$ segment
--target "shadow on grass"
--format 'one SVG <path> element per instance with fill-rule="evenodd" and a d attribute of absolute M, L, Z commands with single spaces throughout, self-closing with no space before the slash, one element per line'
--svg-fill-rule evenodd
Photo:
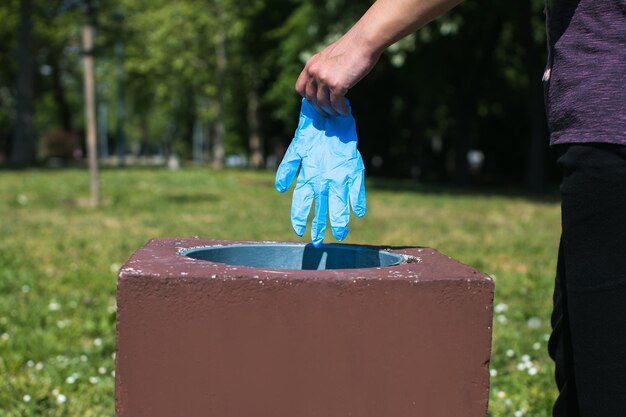
<path fill-rule="evenodd" d="M 173 193 L 168 193 L 163 196 L 167 201 L 177 203 L 198 203 L 217 202 L 221 200 L 219 196 L 209 193 L 194 193 L 177 192 Z"/>
<path fill-rule="evenodd" d="M 519 185 L 473 185 L 461 187 L 459 186 L 435 184 L 428 184 L 418 183 L 412 180 L 380 178 L 369 178 L 367 181 L 367 190 L 413 192 L 428 195 L 443 195 L 485 197 L 497 197 L 516 198 L 538 203 L 552 204 L 560 202 L 560 197 L 557 184 L 545 185 L 545 191 L 538 193 L 533 193 L 529 192 Z"/>

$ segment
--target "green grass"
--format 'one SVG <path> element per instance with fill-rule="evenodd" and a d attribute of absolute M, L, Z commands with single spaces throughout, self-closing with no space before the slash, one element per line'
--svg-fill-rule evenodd
<path fill-rule="evenodd" d="M 187 168 L 176 173 L 157 169 L 104 170 L 101 174 L 103 206 L 97 210 L 88 207 L 88 176 L 83 170 L 0 171 L 0 416 L 114 416 L 115 291 L 117 270 L 133 252 L 153 236 L 198 236 L 222 239 L 297 240 L 289 225 L 290 196 L 275 192 L 272 173 Z M 502 194 L 460 193 L 444 189 L 418 188 L 402 182 L 380 181 L 368 183 L 368 214 L 362 219 L 352 219 L 348 243 L 431 246 L 491 275 L 496 283 L 492 374 L 490 416 L 548 416 L 555 393 L 552 364 L 546 352 L 552 285 L 560 224 L 557 200 L 540 201 Z"/>

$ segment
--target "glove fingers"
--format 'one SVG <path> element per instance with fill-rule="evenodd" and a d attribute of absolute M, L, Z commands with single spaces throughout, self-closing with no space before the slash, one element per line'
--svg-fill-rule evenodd
<path fill-rule="evenodd" d="M 311 208 L 314 196 L 314 192 L 313 188 L 309 182 L 304 182 L 299 178 L 293 193 L 291 212 L 291 221 L 293 229 L 298 236 L 302 236 L 306 228 L 307 221 Z"/>
<path fill-rule="evenodd" d="M 315 192 L 315 213 L 311 227 L 311 236 L 314 247 L 319 247 L 323 242 L 326 226 L 326 222 L 328 211 L 328 187 L 324 184 L 319 184 Z"/>
<path fill-rule="evenodd" d="M 343 183 L 333 183 L 330 188 L 329 193 L 329 214 L 332 233 L 335 238 L 340 241 L 344 240 L 348 233 L 348 229 L 347 226 L 350 218 L 349 199 L 349 189 Z"/>
<path fill-rule="evenodd" d="M 350 186 L 350 202 L 353 211 L 357 217 L 361 217 L 365 215 L 366 209 L 366 199 L 364 177 L 364 170 L 362 161 L 359 154 L 359 161 L 360 169 L 354 175 L 353 180 Z"/>
<path fill-rule="evenodd" d="M 295 146 L 292 144 L 288 148 L 282 161 L 280 164 L 276 173 L 275 184 L 275 188 L 280 192 L 285 192 L 289 187 L 293 181 L 298 171 L 298 169 L 301 163 L 301 159 L 295 150 Z"/>

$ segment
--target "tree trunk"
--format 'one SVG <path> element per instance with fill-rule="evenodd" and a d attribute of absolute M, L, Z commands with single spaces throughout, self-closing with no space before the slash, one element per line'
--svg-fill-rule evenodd
<path fill-rule="evenodd" d="M 468 151 L 475 145 L 472 136 L 473 128 L 472 115 L 475 111 L 481 86 L 481 80 L 493 65 L 494 54 L 502 29 L 502 22 L 499 18 L 489 22 L 487 28 L 476 42 L 480 46 L 480 50 L 473 63 L 469 66 L 467 78 L 457 80 L 463 84 L 457 84 L 457 90 L 460 96 L 457 100 L 457 122 L 453 133 L 454 167 L 453 184 L 461 186 L 471 185 L 471 180 L 468 159 Z"/>
<path fill-rule="evenodd" d="M 198 117 L 196 117 L 193 124 L 192 137 L 192 155 L 194 163 L 203 164 L 203 127 L 201 122 Z"/>
<path fill-rule="evenodd" d="M 526 55 L 526 71 L 529 82 L 528 115 L 530 134 L 526 168 L 525 182 L 527 191 L 535 193 L 543 191 L 545 176 L 545 162 L 548 145 L 543 92 L 543 88 L 540 80 L 543 70 L 543 60 L 539 59 L 541 53 L 532 38 L 532 19 L 531 0 L 520 1 L 521 36 Z"/>
<path fill-rule="evenodd" d="M 150 138 L 149 131 L 149 127 L 147 111 L 140 114 L 139 122 L 141 149 L 141 155 L 147 156 L 153 153 L 151 148 L 149 138 Z"/>
<path fill-rule="evenodd" d="M 108 107 L 106 102 L 102 102 L 97 105 L 97 133 L 98 155 L 99 159 L 107 159 L 109 155 L 108 152 Z"/>
<path fill-rule="evenodd" d="M 223 32 L 216 34 L 216 44 L 215 48 L 216 58 L 216 91 L 217 95 L 216 99 L 217 109 L 217 113 L 215 123 L 215 128 L 212 151 L 213 155 L 213 166 L 217 168 L 223 168 L 225 152 L 224 148 L 225 130 L 225 96 L 224 88 L 227 65 L 226 46 L 226 38 Z"/>
<path fill-rule="evenodd" d="M 249 73 L 249 88 L 247 106 L 247 117 L 249 136 L 250 166 L 254 168 L 262 168 L 264 164 L 263 142 L 260 131 L 259 106 L 259 99 L 257 87 L 258 81 L 258 77 L 254 66 L 250 66 Z"/>
<path fill-rule="evenodd" d="M 470 99 L 466 102 L 466 106 L 461 105 L 459 108 L 452 139 L 454 159 L 452 181 L 454 185 L 464 187 L 472 184 L 467 156 L 470 149 L 472 140 L 471 135 L 471 122 L 468 115 L 475 109 L 475 95 L 469 95 Z"/>
<path fill-rule="evenodd" d="M 20 24 L 18 36 L 18 49 L 17 53 L 18 71 L 16 87 L 16 123 L 11 152 L 10 161 L 13 165 L 21 166 L 32 165 L 35 161 L 35 143 L 34 120 L 33 86 L 34 66 L 31 40 L 32 28 L 31 14 L 32 10 L 31 0 L 20 0 Z"/>
<path fill-rule="evenodd" d="M 96 135 L 96 119 L 94 61 L 93 53 L 94 43 L 94 26 L 90 24 L 86 24 L 83 28 L 83 42 L 84 56 L 83 60 L 84 68 L 84 87 L 85 101 L 87 140 L 87 150 L 90 175 L 91 203 L 91 207 L 98 207 L 100 198 L 99 195 L 99 183 Z"/>
<path fill-rule="evenodd" d="M 122 40 L 118 39 L 115 46 L 116 66 L 116 87 L 117 91 L 116 116 L 116 143 L 118 159 L 118 166 L 125 166 L 126 162 L 126 147 L 125 124 L 125 118 L 126 114 L 125 105 L 124 78 L 124 66 L 123 68 L 124 53 Z"/>
<path fill-rule="evenodd" d="M 73 126 L 71 110 L 67 100 L 62 80 L 61 70 L 59 60 L 59 56 L 62 52 L 56 50 L 52 52 L 50 61 L 52 68 L 52 74 L 53 94 L 56 106 L 58 120 L 63 129 L 68 132 L 72 131 Z"/>

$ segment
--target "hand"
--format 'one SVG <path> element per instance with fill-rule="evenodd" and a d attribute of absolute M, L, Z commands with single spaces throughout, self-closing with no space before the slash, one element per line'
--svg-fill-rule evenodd
<path fill-rule="evenodd" d="M 298 78 L 296 84 L 296 90 L 301 96 L 306 98 L 316 111 L 325 116 L 349 115 L 349 111 L 345 104 L 345 96 L 349 89 L 369 73 L 380 57 L 380 52 L 372 52 L 354 31 L 350 31 L 337 41 L 310 58 Z"/>
<path fill-rule="evenodd" d="M 278 192 L 285 192 L 293 181 L 300 167 L 300 171 L 293 194 L 291 213 L 292 226 L 297 235 L 303 236 L 312 204 L 315 199 L 315 212 L 311 227 L 311 235 L 314 246 L 318 247 L 322 244 L 326 227 L 326 219 L 329 214 L 333 236 L 338 240 L 343 240 L 348 232 L 347 226 L 350 215 L 350 204 L 356 216 L 362 217 L 366 212 L 363 161 L 357 149 L 357 140 L 355 122 L 349 108 L 349 103 L 344 98 L 348 116 L 339 116 L 323 117 L 305 100 L 303 100 L 299 124 L 294 137 L 277 171 L 275 185 Z"/>

